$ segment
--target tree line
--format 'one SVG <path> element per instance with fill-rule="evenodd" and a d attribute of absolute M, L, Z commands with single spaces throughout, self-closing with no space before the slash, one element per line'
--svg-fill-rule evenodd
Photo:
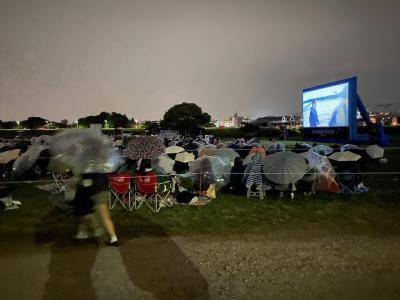
<path fill-rule="evenodd" d="M 58 122 L 45 119 L 41 117 L 30 117 L 25 120 L 19 121 L 8 121 L 4 122 L 0 120 L 0 129 L 37 129 L 44 128 L 48 129 L 61 128 L 67 128 L 76 127 L 85 128 L 90 127 L 90 124 L 100 124 L 105 127 L 114 128 L 122 127 L 125 128 L 133 127 L 135 124 L 134 118 L 129 118 L 124 114 L 113 112 L 110 113 L 106 112 L 101 112 L 100 114 L 87 116 L 80 118 L 76 121 L 70 123 L 66 118 Z"/>
<path fill-rule="evenodd" d="M 88 128 L 92 124 L 100 124 L 104 127 L 113 128 L 131 128 L 137 125 L 134 118 L 129 118 L 124 114 L 113 112 L 102 112 L 96 115 L 85 116 L 71 123 L 65 119 L 58 122 L 52 121 L 39 117 L 30 117 L 22 121 L 10 121 L 4 122 L 0 120 L 0 129 L 18 129 L 18 128 L 34 129 L 47 128 L 45 129 L 60 128 L 68 128 L 73 127 Z M 188 129 L 198 127 L 211 126 L 211 117 L 207 112 L 203 112 L 201 108 L 196 104 L 183 102 L 183 103 L 175 105 L 166 111 L 162 119 L 158 124 L 163 128 Z M 148 121 L 143 124 L 146 128 L 159 122 Z"/>

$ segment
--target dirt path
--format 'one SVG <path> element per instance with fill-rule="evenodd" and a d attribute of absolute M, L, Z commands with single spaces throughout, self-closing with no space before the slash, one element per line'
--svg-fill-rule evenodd
<path fill-rule="evenodd" d="M 266 236 L 240 236 L 224 238 L 198 236 L 189 238 L 140 238 L 123 242 L 119 248 L 108 248 L 93 242 L 79 243 L 56 241 L 50 245 L 38 246 L 33 243 L 0 249 L 0 284 L 2 299 L 339 299 L 400 299 L 400 236 L 328 236 L 303 237 L 278 233 Z"/>

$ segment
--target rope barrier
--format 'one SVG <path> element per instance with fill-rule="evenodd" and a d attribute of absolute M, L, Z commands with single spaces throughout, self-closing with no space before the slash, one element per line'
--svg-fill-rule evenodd
<path fill-rule="evenodd" d="M 41 179 L 39 180 L 25 180 L 17 181 L 19 180 L 9 181 L 0 181 L 0 185 L 4 186 L 4 185 L 27 184 L 53 183 L 55 183 L 55 179 Z M 400 175 L 400 171 L 398 172 L 335 172 L 334 175 L 343 175 L 341 174 L 348 175 L 394 175 L 392 176 Z M 206 173 L 186 173 L 184 174 L 156 174 L 157 177 L 175 177 L 173 176 L 181 177 L 190 176 L 203 175 Z M 266 174 L 275 175 L 283 175 L 287 174 L 300 175 L 307 175 L 307 173 L 287 173 L 289 172 L 283 173 L 269 172 L 257 173 L 253 172 L 252 174 L 263 175 L 268 175 Z M 211 173 L 214 175 L 244 175 L 250 173 Z M 79 181 L 82 179 L 76 178 L 63 178 L 63 182 Z M 116 177 L 134 179 L 140 176 L 131 175 L 133 176 L 118 176 Z M 320 173 L 316 172 L 311 174 L 319 175 L 318 174 L 324 175 L 324 173 Z"/>

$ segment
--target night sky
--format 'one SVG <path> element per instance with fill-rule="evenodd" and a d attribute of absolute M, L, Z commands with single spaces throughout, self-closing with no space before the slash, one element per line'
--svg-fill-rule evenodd
<path fill-rule="evenodd" d="M 30 116 L 40 116 L 57 121 L 65 118 L 72 122 L 79 117 L 104 111 L 117 111 L 140 120 L 159 120 L 168 108 L 184 101 L 197 103 L 214 118 L 223 119 L 235 113 L 253 117 L 301 111 L 301 93 L 304 88 L 353 76 L 359 77 L 359 94 L 366 105 L 400 102 L 400 0 L 394 0 L 278 0 L 274 1 L 240 0 L 145 0 L 141 1 L 129 0 L 0 0 L 0 120 L 23 120 Z"/>

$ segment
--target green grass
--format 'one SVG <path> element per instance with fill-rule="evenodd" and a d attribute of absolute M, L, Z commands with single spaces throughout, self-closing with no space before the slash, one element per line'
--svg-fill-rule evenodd
<path fill-rule="evenodd" d="M 267 200 L 247 199 L 243 196 L 220 195 L 208 205 L 200 208 L 192 206 L 180 205 L 170 208 L 164 208 L 157 214 L 144 207 L 129 214 L 121 209 L 115 209 L 112 213 L 119 235 L 128 238 L 143 236 L 180 236 L 199 235 L 230 236 L 248 234 L 270 234 L 279 230 L 299 234 L 309 233 L 332 234 L 398 234 L 400 227 L 400 154 L 400 150 L 395 147 L 386 150 L 385 156 L 389 161 L 386 165 L 375 161 L 369 162 L 363 182 L 371 189 L 368 193 L 348 195 L 323 193 L 307 198 L 300 195 L 293 201 L 269 197 Z M 48 200 L 49 194 L 36 188 L 31 184 L 21 184 L 16 187 L 13 193 L 14 197 L 24 203 L 19 210 L 0 212 L 0 234 L 3 242 L 11 240 L 48 242 L 58 238 L 71 238 L 76 228 L 76 221 L 72 214 L 55 209 Z"/>
<path fill-rule="evenodd" d="M 358 233 L 369 234 L 395 234 L 399 232 L 400 226 L 400 203 L 394 198 L 397 192 L 386 191 L 378 193 L 368 193 L 360 195 L 340 195 L 322 194 L 309 198 L 299 198 L 294 201 L 274 199 L 261 200 L 257 199 L 247 199 L 243 197 L 222 195 L 206 206 L 199 208 L 193 206 L 179 205 L 172 208 L 164 208 L 157 214 L 144 207 L 129 214 L 121 209 L 115 209 L 112 214 L 119 234 L 126 238 L 131 238 L 143 236 L 174 236 L 205 235 L 226 236 L 246 234 L 268 234 L 272 232 L 284 230 L 295 231 L 299 229 L 328 234 Z M 14 211 L 2 212 L 0 220 L 0 234 L 4 240 L 34 240 L 42 242 L 52 241 L 56 238 L 70 238 L 74 232 L 76 225 L 76 220 L 72 215 L 54 208 L 47 200 L 47 193 L 37 190 L 29 185 L 19 187 L 14 196 L 23 202 L 22 208 Z"/>

